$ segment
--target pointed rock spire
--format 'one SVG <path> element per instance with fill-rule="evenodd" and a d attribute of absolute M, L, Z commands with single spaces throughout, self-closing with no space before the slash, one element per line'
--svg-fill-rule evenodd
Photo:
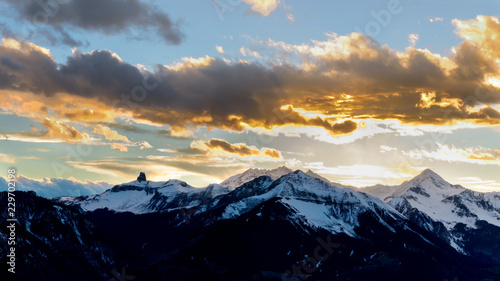
<path fill-rule="evenodd" d="M 146 181 L 146 176 L 144 172 L 140 172 L 140 174 L 137 178 L 137 181 L 141 182 L 142 181 Z"/>

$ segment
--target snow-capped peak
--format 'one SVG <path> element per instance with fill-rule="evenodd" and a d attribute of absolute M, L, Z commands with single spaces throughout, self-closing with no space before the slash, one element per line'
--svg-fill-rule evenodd
<path fill-rule="evenodd" d="M 456 186 L 454 186 L 449 183 L 445 180 L 439 175 L 430 169 L 426 169 L 423 171 L 418 175 L 409 181 L 409 182 L 414 183 L 418 183 L 424 186 L 427 182 L 428 183 L 433 187 L 448 189 L 449 187 L 456 188 Z"/>
<path fill-rule="evenodd" d="M 446 181 L 439 175 L 430 169 L 426 169 L 418 175 L 411 179 L 404 182 L 400 185 L 394 186 L 377 185 L 360 189 L 359 191 L 366 193 L 379 198 L 384 201 L 387 202 L 394 198 L 410 193 L 416 193 L 425 195 L 428 197 L 432 196 L 437 199 L 441 200 L 446 197 L 452 195 L 462 192 L 465 188 L 458 185 L 453 185 Z"/>
<path fill-rule="evenodd" d="M 227 188 L 234 189 L 242 185 L 259 177 L 264 176 L 268 176 L 274 180 L 275 180 L 283 176 L 292 172 L 292 170 L 284 166 L 271 170 L 265 169 L 250 169 L 240 174 L 235 175 L 230 177 L 219 184 Z"/>
<path fill-rule="evenodd" d="M 404 214 L 408 210 L 415 208 L 426 214 L 431 218 L 436 221 L 442 222 L 448 229 L 452 229 L 458 223 L 462 223 L 469 227 L 474 228 L 478 220 L 483 220 L 495 225 L 500 226 L 500 204 L 495 203 L 494 195 L 475 192 L 458 185 L 453 185 L 446 181 L 440 176 L 431 170 L 427 169 L 414 178 L 401 184 L 397 190 L 389 197 L 383 199 Z"/>
<path fill-rule="evenodd" d="M 164 212 L 173 209 L 183 207 L 190 207 L 202 204 L 218 196 L 229 193 L 230 189 L 216 184 L 212 184 L 204 188 L 198 188 L 191 186 L 185 182 L 180 180 L 172 179 L 165 182 L 156 182 L 146 180 L 145 174 L 141 173 L 137 180 L 115 186 L 100 194 L 89 196 L 83 196 L 75 198 L 70 197 L 56 198 L 55 200 L 72 206 L 77 205 L 86 211 L 92 211 L 97 209 L 106 208 L 120 212 L 146 213 L 155 212 Z"/>
<path fill-rule="evenodd" d="M 222 218 L 227 219 L 237 217 L 265 201 L 270 200 L 274 198 L 292 210 L 297 214 L 297 218 L 305 219 L 311 226 L 324 228 L 334 233 L 345 233 L 351 236 L 356 236 L 354 229 L 359 223 L 357 218 L 361 213 L 370 212 L 379 217 L 380 221 L 384 224 L 382 216 L 388 216 L 394 218 L 403 218 L 400 214 L 377 198 L 349 189 L 339 188 L 327 182 L 307 174 L 300 170 L 286 174 L 273 182 L 263 190 L 259 189 L 259 191 L 264 191 L 240 198 L 236 198 L 224 207 L 225 211 L 222 214 Z M 240 189 L 249 189 L 248 185 L 255 184 L 256 191 L 260 182 L 256 180 L 237 188 L 233 193 L 240 193 Z"/>

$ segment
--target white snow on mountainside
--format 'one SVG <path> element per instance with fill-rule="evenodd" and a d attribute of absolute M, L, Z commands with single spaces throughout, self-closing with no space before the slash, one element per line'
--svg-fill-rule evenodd
<path fill-rule="evenodd" d="M 88 211 L 105 208 L 119 212 L 131 212 L 139 214 L 160 211 L 164 211 L 175 208 L 195 206 L 218 196 L 230 192 L 227 188 L 216 184 L 212 184 L 204 188 L 195 188 L 180 180 L 170 180 L 166 182 L 142 181 L 138 180 L 118 185 L 100 194 L 90 196 L 70 197 L 60 197 L 55 200 L 70 205 L 79 205 L 83 210 Z"/>
<path fill-rule="evenodd" d="M 278 198 L 281 203 L 294 211 L 298 219 L 302 219 L 311 226 L 325 229 L 333 233 L 345 233 L 353 237 L 357 235 L 354 230 L 359 224 L 358 218 L 362 213 L 369 212 L 379 219 L 380 223 L 392 230 L 382 217 L 390 217 L 394 219 L 403 218 L 398 212 L 377 198 L 349 189 L 340 188 L 322 180 L 311 176 L 299 170 L 282 177 L 275 181 L 267 187 L 267 192 L 253 196 L 243 198 L 225 206 L 222 218 L 227 219 L 235 218 L 248 211 L 260 204 L 273 198 Z"/>
<path fill-rule="evenodd" d="M 167 212 L 181 208 L 189 208 L 194 207 L 197 214 L 213 210 L 220 210 L 219 214 L 209 220 L 216 220 L 231 219 L 236 218 L 252 210 L 258 205 L 275 199 L 294 214 L 293 221 L 301 221 L 315 228 L 322 228 L 334 233 L 345 233 L 350 236 L 356 236 L 355 230 L 360 224 L 358 220 L 359 216 L 366 213 L 370 213 L 383 225 L 394 231 L 385 220 L 390 219 L 394 220 L 405 219 L 402 215 L 378 198 L 346 188 L 336 186 L 310 171 L 307 174 L 299 170 L 292 172 L 289 168 L 282 167 L 271 171 L 252 169 L 227 182 L 233 183 L 253 178 L 248 182 L 232 190 L 224 186 L 213 184 L 203 188 L 196 188 L 178 180 L 170 180 L 166 182 L 155 182 L 143 180 L 134 181 L 116 186 L 98 195 L 74 197 L 62 197 L 55 200 L 71 206 L 79 206 L 85 211 L 90 211 L 106 208 L 119 212 L 132 212 L 138 214 L 157 212 Z"/>
<path fill-rule="evenodd" d="M 240 174 L 232 176 L 220 183 L 220 185 L 228 188 L 233 189 L 242 185 L 245 183 L 262 176 L 268 176 L 274 180 L 275 180 L 283 176 L 294 171 L 288 168 L 283 166 L 272 170 L 262 169 L 250 169 Z"/>
<path fill-rule="evenodd" d="M 376 196 L 404 214 L 414 208 L 426 214 L 435 221 L 442 222 L 448 229 L 452 229 L 458 223 L 463 223 L 469 227 L 474 228 L 478 220 L 484 220 L 493 225 L 500 226 L 500 193 L 496 192 L 487 193 L 483 193 L 470 190 L 458 185 L 453 185 L 447 182 L 441 177 L 431 170 L 427 169 L 413 179 L 405 182 L 398 186 L 385 186 L 379 185 L 358 190 L 359 191 Z"/>
<path fill-rule="evenodd" d="M 284 205 L 295 211 L 297 215 L 312 225 L 324 228 L 333 232 L 343 232 L 354 237 L 354 228 L 358 225 L 357 216 L 364 212 L 370 212 L 379 216 L 382 212 L 385 216 L 402 218 L 412 210 L 416 209 L 430 217 L 434 221 L 443 223 L 449 231 L 459 223 L 463 223 L 470 228 L 474 228 L 478 220 L 483 220 L 493 225 L 500 226 L 500 193 L 481 193 L 470 190 L 458 185 L 452 185 L 431 170 L 426 170 L 416 177 L 397 186 L 376 186 L 355 190 L 332 183 L 311 171 L 305 173 L 299 170 L 294 172 L 284 166 L 273 170 L 253 169 L 229 178 L 219 185 L 213 184 L 203 188 L 195 188 L 182 181 L 172 180 L 165 182 L 148 181 L 140 176 L 138 180 L 116 186 L 98 195 L 74 197 L 62 197 L 54 200 L 70 205 L 81 207 L 85 212 L 105 208 L 119 212 L 131 212 L 139 214 L 157 212 L 168 212 L 175 209 L 197 207 L 197 213 L 206 211 L 212 207 L 218 206 L 222 211 L 218 219 L 228 219 L 235 218 L 251 210 L 258 205 L 271 199 L 276 198 Z"/>

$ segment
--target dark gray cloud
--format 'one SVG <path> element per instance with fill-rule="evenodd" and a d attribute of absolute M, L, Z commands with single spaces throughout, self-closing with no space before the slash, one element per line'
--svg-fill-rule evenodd
<path fill-rule="evenodd" d="M 58 41 L 52 44 L 61 43 L 72 46 L 79 46 L 83 43 L 71 37 L 65 27 L 77 28 L 89 31 L 98 31 L 108 35 L 124 33 L 136 38 L 147 38 L 152 29 L 158 37 L 170 44 L 177 45 L 181 43 L 183 35 L 179 28 L 179 24 L 172 21 L 169 16 L 155 5 L 138 0 L 38 0 L 0 0 L 10 5 L 15 11 L 23 22 L 27 23 L 26 29 L 29 37 L 36 33 L 50 37 L 49 32 L 54 32 Z"/>
<path fill-rule="evenodd" d="M 32 25 L 26 25 L 22 32 L 18 34 L 14 32 L 8 24 L 4 23 L 0 23 L 0 35 L 5 38 L 13 38 L 17 40 L 37 41 L 41 41 L 45 44 L 54 46 L 57 45 L 67 45 L 73 47 L 89 46 L 89 42 L 85 40 L 78 40 L 71 36 L 63 27 L 59 26 L 42 26 L 36 27 Z"/>
<path fill-rule="evenodd" d="M 0 22 L 0 35 L 1 33 L 2 37 L 9 38 L 15 38 L 17 36 L 12 30 L 8 24 L 3 22 Z"/>

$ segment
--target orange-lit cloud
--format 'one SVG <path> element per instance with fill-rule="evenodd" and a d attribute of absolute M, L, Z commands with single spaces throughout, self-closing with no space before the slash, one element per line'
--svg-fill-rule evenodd
<path fill-rule="evenodd" d="M 281 159 L 281 153 L 278 151 L 273 149 L 265 148 L 264 148 L 262 152 L 263 155 L 268 157 L 277 159 Z"/>
<path fill-rule="evenodd" d="M 46 117 L 43 117 L 38 120 L 43 129 L 32 126 L 32 132 L 24 132 L 8 134 L 4 135 L 2 139 L 7 140 L 27 142 L 54 142 L 52 143 L 65 142 L 73 143 L 80 142 L 88 142 L 90 139 L 89 135 L 72 126 L 58 120 L 54 120 Z"/>
<path fill-rule="evenodd" d="M 126 136 L 120 135 L 117 131 L 111 130 L 109 127 L 99 124 L 97 126 L 93 128 L 92 132 L 96 133 L 104 136 L 105 140 L 112 141 L 121 141 L 125 143 L 131 143 L 131 142 Z"/>
<path fill-rule="evenodd" d="M 500 47 L 498 43 L 500 39 L 500 22 L 498 18 L 492 16 L 490 17 L 482 15 L 478 15 L 475 19 L 464 20 L 455 19 L 451 22 L 455 25 L 457 34 L 466 40 L 466 42 L 478 48 L 480 52 L 488 58 L 493 59 L 496 64 L 500 63 L 498 60 L 500 57 Z"/>
<path fill-rule="evenodd" d="M 117 143 L 112 143 L 110 146 L 111 149 L 114 150 L 119 150 L 121 152 L 128 152 L 128 148 L 125 146 L 121 144 Z"/>
<path fill-rule="evenodd" d="M 224 140 L 218 139 L 212 139 L 208 141 L 195 140 L 191 143 L 190 148 L 202 151 L 218 153 L 221 152 L 225 153 L 238 155 L 243 157 L 252 156 L 259 156 L 268 157 L 276 159 L 281 159 L 281 154 L 279 151 L 269 148 L 263 148 L 260 150 L 242 143 L 236 144 L 232 144 Z"/>
<path fill-rule="evenodd" d="M 463 106 L 463 102 L 461 99 L 455 98 L 451 99 L 444 97 L 442 97 L 440 102 L 436 102 L 436 93 L 434 92 L 429 92 L 425 93 L 421 93 L 421 98 L 419 102 L 416 106 L 425 109 L 427 109 L 433 106 L 444 107 L 453 107 L 459 109 Z"/>
<path fill-rule="evenodd" d="M 3 139 L 8 140 L 27 142 L 54 142 L 52 143 L 65 142 L 73 143 L 82 142 L 90 142 L 90 135 L 78 129 L 74 126 L 69 125 L 64 122 L 46 117 L 38 117 L 36 120 L 40 123 L 41 129 L 34 126 L 31 127 L 32 132 L 22 132 L 3 135 Z"/>
<path fill-rule="evenodd" d="M 81 141 L 89 139 L 89 135 L 85 133 L 81 132 L 74 127 L 57 120 L 52 120 L 48 118 L 41 119 L 41 124 L 45 130 L 41 132 L 42 137 L 49 138 L 59 139 L 71 141 Z"/>

